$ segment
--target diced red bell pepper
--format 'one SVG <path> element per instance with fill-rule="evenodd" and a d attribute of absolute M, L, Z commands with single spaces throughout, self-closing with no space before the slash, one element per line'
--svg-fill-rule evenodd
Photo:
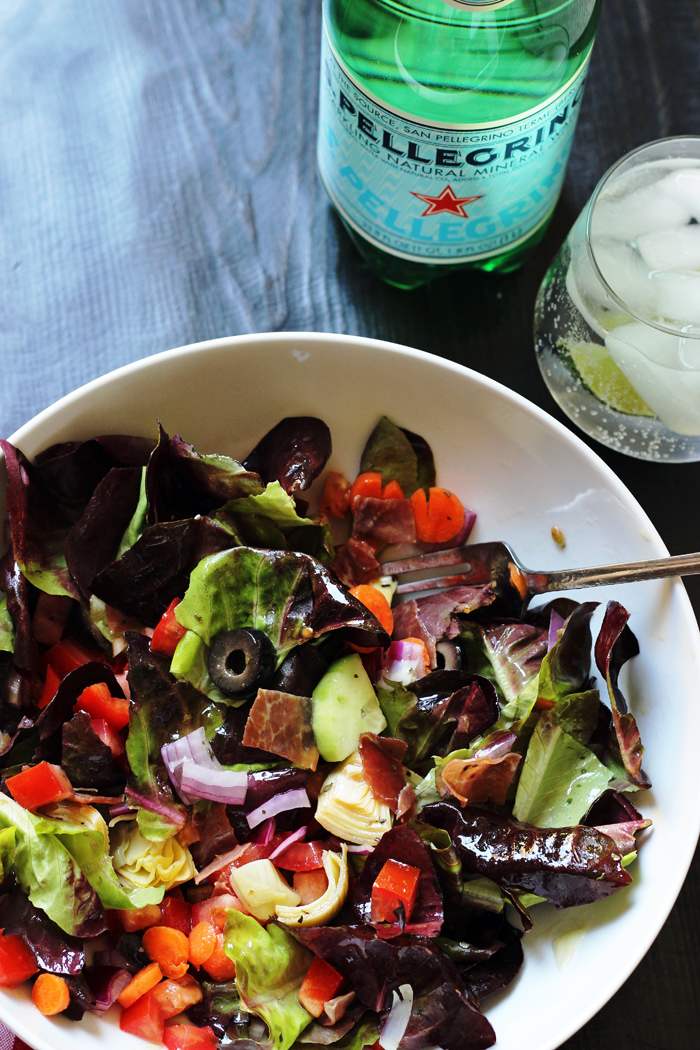
<path fill-rule="evenodd" d="M 372 887 L 371 904 L 371 918 L 373 922 L 388 922 L 393 923 L 397 921 L 396 912 L 400 905 L 403 905 L 406 920 L 409 920 L 415 905 L 421 871 L 417 868 L 391 859 L 386 861 Z"/>
<path fill-rule="evenodd" d="M 8 789 L 16 802 L 28 810 L 33 810 L 39 807 L 71 797 L 74 792 L 71 784 L 61 767 L 44 761 L 35 766 L 30 767 L 11 777 L 6 781 Z"/>
<path fill-rule="evenodd" d="M 160 906 L 155 904 L 133 909 L 115 909 L 113 913 L 116 915 L 124 931 L 128 933 L 143 929 L 160 924 L 161 916 L 161 910 Z"/>
<path fill-rule="evenodd" d="M 125 750 L 124 742 L 118 732 L 105 719 L 99 718 L 91 718 L 91 727 L 103 743 L 109 747 L 113 757 L 116 758 L 123 754 Z"/>
<path fill-rule="evenodd" d="M 305 843 L 295 842 L 275 859 L 276 866 L 288 871 L 305 872 L 323 868 L 323 855 L 324 847 L 321 842 L 311 842 Z"/>
<path fill-rule="evenodd" d="M 336 996 L 343 982 L 343 976 L 324 960 L 317 956 L 313 960 L 301 985 L 298 994 L 299 1003 L 314 1017 L 319 1017 L 323 1012 L 325 1003 Z"/>
<path fill-rule="evenodd" d="M 293 884 L 294 890 L 301 896 L 300 905 L 306 905 L 320 898 L 328 887 L 328 879 L 324 869 L 318 870 L 295 872 L 293 878 Z"/>
<path fill-rule="evenodd" d="M 180 602 L 180 598 L 175 598 L 171 602 L 155 628 L 151 640 L 151 650 L 159 654 L 172 657 L 179 642 L 186 632 L 186 628 L 181 625 L 175 617 L 175 608 Z"/>
<path fill-rule="evenodd" d="M 177 1024 L 165 1028 L 163 1035 L 163 1041 L 167 1050 L 213 1050 L 217 1045 L 217 1039 L 212 1029 L 208 1026 L 200 1028 L 192 1025 Z"/>
<path fill-rule="evenodd" d="M 74 638 L 68 637 L 56 644 L 45 653 L 42 659 L 42 666 L 44 670 L 50 665 L 62 680 L 69 672 L 91 661 L 109 664 L 103 653 L 97 650 L 90 650 L 78 643 Z"/>
<path fill-rule="evenodd" d="M 48 665 L 46 669 L 46 675 L 44 687 L 42 694 L 38 702 L 38 706 L 40 710 L 44 709 L 54 697 L 61 681 L 59 674 L 55 671 L 51 665 Z"/>
<path fill-rule="evenodd" d="M 129 700 L 110 696 L 109 687 L 104 683 L 97 683 L 86 688 L 79 696 L 74 707 L 74 711 L 84 711 L 89 714 L 91 718 L 103 719 L 117 731 L 129 724 Z"/>
<path fill-rule="evenodd" d="M 151 990 L 122 1011 L 120 1019 L 120 1026 L 121 1030 L 138 1036 L 144 1039 L 157 1043 L 162 1043 L 165 1019 L 160 1005 Z"/>
<path fill-rule="evenodd" d="M 183 899 L 168 895 L 164 897 L 160 905 L 161 915 L 161 921 L 156 924 L 170 927 L 178 930 L 188 936 L 192 928 L 192 905 Z"/>
<path fill-rule="evenodd" d="M 19 935 L 0 934 L 0 987 L 15 987 L 22 983 L 37 972 L 38 968 L 34 955 Z"/>

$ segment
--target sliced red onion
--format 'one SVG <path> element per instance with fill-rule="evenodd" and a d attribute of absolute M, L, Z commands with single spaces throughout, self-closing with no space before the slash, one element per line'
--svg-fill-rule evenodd
<path fill-rule="evenodd" d="M 361 855 L 368 855 L 374 852 L 375 847 L 365 844 L 347 844 L 347 853 L 355 853 Z"/>
<path fill-rule="evenodd" d="M 163 745 L 161 752 L 170 780 L 183 802 L 187 805 L 192 804 L 197 797 L 208 798 L 209 796 L 199 795 L 194 792 L 188 794 L 182 783 L 182 766 L 187 761 L 192 762 L 203 768 L 221 771 L 223 767 L 215 757 L 205 734 L 204 728 L 201 727 L 191 733 Z"/>
<path fill-rule="evenodd" d="M 132 975 L 127 968 L 117 968 L 107 965 L 100 965 L 91 969 L 88 975 L 88 983 L 95 1000 L 94 1005 L 90 1008 L 93 1013 L 102 1014 L 106 1012 L 118 998 L 124 989 L 132 981 Z"/>
<path fill-rule="evenodd" d="M 136 792 L 128 786 L 126 792 L 127 798 L 138 807 L 157 814 L 174 824 L 182 827 L 184 823 L 184 818 L 182 812 L 174 806 L 148 797 Z"/>
<path fill-rule="evenodd" d="M 548 651 L 551 650 L 558 640 L 557 633 L 563 627 L 565 620 L 552 608 L 550 615 L 550 620 L 548 634 Z"/>
<path fill-rule="evenodd" d="M 303 840 L 309 827 L 304 826 L 289 835 L 272 853 L 269 858 L 272 861 L 283 854 L 293 843 Z"/>
<path fill-rule="evenodd" d="M 202 799 L 234 805 L 241 805 L 245 800 L 248 778 L 246 773 L 226 770 L 222 768 L 206 768 L 191 760 L 185 759 L 179 768 L 181 779 L 181 788 L 189 794 Z"/>
<path fill-rule="evenodd" d="M 425 646 L 417 641 L 405 639 L 392 642 L 384 656 L 382 678 L 378 684 L 382 686 L 382 680 L 401 683 L 407 685 L 427 674 L 430 668 Z"/>
<path fill-rule="evenodd" d="M 265 846 L 269 844 L 275 833 L 276 827 L 276 819 L 271 817 L 261 825 L 256 833 L 251 837 L 251 841 L 255 844 Z"/>
<path fill-rule="evenodd" d="M 246 815 L 249 827 L 254 828 L 265 820 L 282 812 L 303 808 L 311 808 L 311 803 L 305 788 L 297 788 L 275 795 L 256 809 Z"/>
<path fill-rule="evenodd" d="M 411 1014 L 413 999 L 413 989 L 409 984 L 404 984 L 399 987 L 399 992 L 393 991 L 393 1003 L 389 1014 L 380 1034 L 380 1045 L 383 1050 L 397 1050 L 406 1030 Z"/>
<path fill-rule="evenodd" d="M 197 885 L 207 879 L 209 875 L 213 874 L 240 857 L 248 848 L 250 844 L 246 843 L 242 845 L 237 845 L 234 849 L 223 854 L 217 857 L 208 865 L 204 868 L 195 876 L 194 881 Z"/>

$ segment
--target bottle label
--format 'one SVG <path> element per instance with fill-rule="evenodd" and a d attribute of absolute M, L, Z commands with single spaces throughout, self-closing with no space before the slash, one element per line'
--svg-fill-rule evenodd
<path fill-rule="evenodd" d="M 514 0 L 442 0 L 447 4 L 456 8 L 471 10 L 491 10 L 508 5 Z"/>
<path fill-rule="evenodd" d="M 407 260 L 445 264 L 488 258 L 523 243 L 550 215 L 561 189 L 584 88 L 587 60 L 567 84 L 540 106 L 517 117 L 492 124 L 451 125 L 417 121 L 411 115 L 391 107 L 366 91 L 346 68 L 332 46 L 324 24 L 322 51 L 318 153 L 319 172 L 334 206 L 346 222 L 377 247 Z"/>

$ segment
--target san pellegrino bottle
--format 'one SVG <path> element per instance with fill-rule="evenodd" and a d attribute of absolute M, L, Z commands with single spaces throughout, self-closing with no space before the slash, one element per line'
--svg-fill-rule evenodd
<path fill-rule="evenodd" d="M 455 268 L 508 272 L 519 267 L 542 236 L 560 193 L 578 114 L 602 0 L 324 0 L 318 152 L 319 172 L 333 204 L 359 250 L 383 279 L 402 288 L 412 288 Z"/>

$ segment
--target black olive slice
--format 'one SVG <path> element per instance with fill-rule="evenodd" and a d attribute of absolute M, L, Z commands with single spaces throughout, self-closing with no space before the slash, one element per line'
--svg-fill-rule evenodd
<path fill-rule="evenodd" d="M 273 644 L 265 633 L 253 628 L 240 628 L 219 635 L 213 639 L 208 662 L 209 675 L 216 686 L 229 698 L 243 699 L 254 694 L 260 688 L 264 688 L 270 681 L 275 669 L 276 655 Z"/>

